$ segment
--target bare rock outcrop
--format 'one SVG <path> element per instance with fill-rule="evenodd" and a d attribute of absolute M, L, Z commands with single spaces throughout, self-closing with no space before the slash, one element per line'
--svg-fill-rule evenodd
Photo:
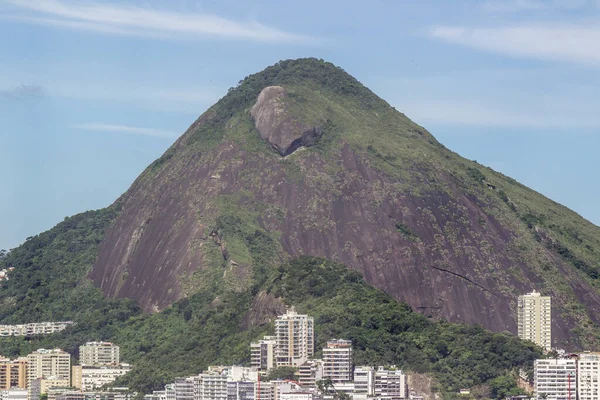
<path fill-rule="evenodd" d="M 250 112 L 255 122 L 255 126 L 259 132 L 262 139 L 267 141 L 281 156 L 286 156 L 292 153 L 300 147 L 307 147 L 315 144 L 321 137 L 323 133 L 321 128 L 308 125 L 298 121 L 294 117 L 289 111 L 283 99 L 287 97 L 287 93 L 283 87 L 279 86 L 270 86 L 263 89 L 259 95 L 257 101 Z"/>

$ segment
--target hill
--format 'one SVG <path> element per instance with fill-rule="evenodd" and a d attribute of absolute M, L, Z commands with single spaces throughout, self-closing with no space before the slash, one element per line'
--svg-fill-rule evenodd
<path fill-rule="evenodd" d="M 340 68 L 318 59 L 285 60 L 243 80 L 215 105 L 205 112 L 163 156 L 150 165 L 121 198 L 122 210 L 108 231 L 90 276 L 107 296 L 137 299 L 145 311 L 155 312 L 224 278 L 227 290 L 242 291 L 263 280 L 267 267 L 301 255 L 323 257 L 344 264 L 362 274 L 368 282 L 427 315 L 455 322 L 478 323 L 494 331 L 516 333 L 516 296 L 534 289 L 554 297 L 555 344 L 568 348 L 594 344 L 600 319 L 600 297 L 598 292 L 600 229 L 576 214 L 512 180 L 446 149 L 428 132 L 389 105 Z M 261 262 L 249 255 L 254 247 L 261 248 Z"/>
<path fill-rule="evenodd" d="M 176 376 L 195 373 L 210 363 L 247 363 L 250 341 L 270 330 L 270 320 L 288 304 L 316 317 L 319 344 L 336 335 L 354 340 L 359 363 L 391 363 L 436 377 L 438 391 L 446 392 L 512 379 L 510 373 L 539 355 L 539 350 L 508 335 L 516 333 L 516 296 L 535 289 L 553 297 L 554 344 L 569 349 L 597 349 L 600 314 L 599 272 L 600 229 L 571 211 L 510 179 L 448 150 L 429 133 L 389 105 L 341 69 L 318 59 L 285 60 L 245 79 L 205 113 L 108 208 L 69 217 L 49 231 L 33 237 L 0 259 L 0 268 L 15 267 L 0 291 L 0 323 L 73 319 L 78 325 L 56 336 L 31 340 L 1 338 L 0 355 L 25 354 L 36 347 L 62 346 L 76 356 L 78 346 L 86 340 L 112 340 L 123 346 L 124 359 L 137 365 L 126 383 L 139 390 L 155 388 Z"/>

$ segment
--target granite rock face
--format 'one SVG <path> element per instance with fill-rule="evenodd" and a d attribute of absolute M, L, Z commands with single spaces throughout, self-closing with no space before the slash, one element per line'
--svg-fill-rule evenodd
<path fill-rule="evenodd" d="M 267 141 L 281 156 L 287 156 L 302 146 L 306 147 L 314 145 L 321 137 L 323 133 L 321 128 L 309 126 L 297 120 L 288 110 L 284 101 L 287 96 L 285 89 L 280 86 L 269 86 L 261 91 L 256 102 L 251 111 L 251 115 L 255 122 L 255 126 L 259 132 L 262 139 Z"/>
<path fill-rule="evenodd" d="M 223 282 L 237 290 L 252 279 L 254 261 L 238 238 L 220 232 L 217 221 L 225 215 L 231 221 L 251 221 L 250 239 L 260 237 L 253 233 L 272 235 L 276 256 L 283 260 L 304 255 L 328 258 L 360 272 L 366 281 L 432 318 L 480 325 L 497 332 L 507 331 L 516 334 L 516 296 L 535 289 L 553 297 L 553 335 L 558 346 L 567 349 L 577 346 L 573 329 L 600 323 L 600 295 L 594 284 L 554 248 L 560 245 L 571 246 L 566 235 L 577 229 L 577 240 L 592 248 L 587 254 L 580 249 L 570 253 L 591 265 L 600 247 L 600 230 L 571 211 L 504 176 L 461 157 L 440 145 L 428 132 L 379 99 L 375 101 L 346 76 L 343 86 L 335 75 L 333 90 L 319 89 L 327 79 L 298 91 L 293 85 L 259 76 L 248 80 L 262 83 L 228 109 L 220 102 L 198 119 L 164 156 L 148 168 L 119 200 L 123 209 L 107 232 L 89 277 L 106 295 L 136 299 L 147 312 L 156 312 L 185 297 L 203 290 L 203 286 Z M 305 95 L 303 106 L 322 105 L 311 116 L 329 113 L 333 127 L 331 136 L 292 112 L 287 99 Z M 262 297 L 244 320 L 245 327 L 258 325 L 284 308 L 280 299 Z M 571 231 L 534 219 L 540 211 L 553 220 L 569 221 Z M 212 143 L 192 140 L 201 131 Z M 302 71 L 303 65 L 288 65 Z M 483 170 L 484 178 L 473 172 Z M 260 140 L 268 142 L 274 152 Z"/>

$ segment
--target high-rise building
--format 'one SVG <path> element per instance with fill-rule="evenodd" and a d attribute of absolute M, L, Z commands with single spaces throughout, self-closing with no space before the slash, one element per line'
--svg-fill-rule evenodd
<path fill-rule="evenodd" d="M 395 368 L 395 366 L 391 366 L 389 369 L 379 366 L 375 373 L 374 385 L 375 397 L 384 400 L 396 400 L 405 399 L 407 394 L 406 387 L 406 381 L 404 373 L 400 370 Z"/>
<path fill-rule="evenodd" d="M 79 350 L 80 352 L 80 365 L 92 365 L 96 366 L 101 365 L 118 365 L 120 361 L 120 347 L 109 342 L 89 342 L 84 345 L 80 346 Z"/>
<path fill-rule="evenodd" d="M 71 365 L 70 364 L 70 354 L 60 349 L 40 349 L 27 356 L 27 381 L 28 387 L 34 379 L 54 377 L 58 379 L 65 379 L 70 382 Z"/>
<path fill-rule="evenodd" d="M 541 296 L 540 293 L 533 291 L 534 292 L 524 295 L 518 297 L 518 335 L 521 339 L 530 340 L 546 350 L 550 350 L 552 345 L 551 334 L 551 297 L 547 296 Z"/>
<path fill-rule="evenodd" d="M 577 368 L 575 359 L 537 359 L 534 364 L 534 395 L 535 399 L 559 400 L 560 399 L 576 399 L 577 387 L 576 370 Z"/>
<path fill-rule="evenodd" d="M 353 380 L 352 343 L 350 340 L 338 339 L 327 341 L 327 346 L 323 349 L 323 378 L 330 378 L 333 383 L 351 382 Z"/>
<path fill-rule="evenodd" d="M 21 358 L 14 360 L 0 357 L 0 390 L 8 390 L 14 388 L 26 388 L 27 384 L 27 358 Z"/>
<path fill-rule="evenodd" d="M 276 353 L 276 366 L 291 366 L 298 367 L 314 355 L 314 321 L 312 317 L 298 314 L 293 307 L 286 312 L 286 314 L 278 317 L 275 322 Z"/>
<path fill-rule="evenodd" d="M 256 342 L 251 343 L 251 366 L 256 368 L 261 371 L 268 371 L 275 367 L 275 358 L 276 340 L 275 336 L 265 336 L 263 339 Z"/>
<path fill-rule="evenodd" d="M 578 400 L 600 400 L 600 353 L 581 353 L 579 357 L 577 365 L 577 384 Z"/>
<path fill-rule="evenodd" d="M 369 366 L 357 366 L 354 370 L 354 384 L 355 386 L 353 396 L 352 395 L 353 400 L 366 400 L 366 399 L 374 396 L 375 392 L 375 371 L 373 367 Z"/>

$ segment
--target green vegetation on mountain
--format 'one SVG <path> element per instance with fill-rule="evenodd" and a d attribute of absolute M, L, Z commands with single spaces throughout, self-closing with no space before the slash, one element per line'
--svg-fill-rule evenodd
<path fill-rule="evenodd" d="M 347 338 L 354 342 L 356 363 L 368 365 L 397 365 L 410 371 L 432 374 L 436 379 L 438 392 L 453 392 L 460 388 L 482 385 L 521 366 L 527 367 L 540 353 L 539 349 L 508 335 L 491 333 L 479 327 L 431 321 L 364 282 L 360 274 L 327 260 L 312 258 L 302 258 L 271 269 L 264 283 L 240 293 L 224 289 L 194 295 L 177 303 L 158 314 L 142 315 L 130 301 L 105 299 L 85 282 L 85 268 L 62 278 L 59 295 L 49 296 L 38 303 L 39 315 L 49 319 L 73 319 L 79 324 L 53 336 L 30 338 L 0 338 L 0 354 L 7 356 L 23 355 L 39 347 L 61 347 L 76 355 L 78 346 L 87 340 L 111 340 L 122 346 L 123 359 L 136 365 L 134 370 L 118 383 L 130 385 L 134 390 L 148 391 L 159 388 L 176 377 L 194 374 L 211 364 L 248 364 L 250 353 L 249 343 L 273 331 L 270 324 L 245 330 L 241 329 L 243 317 L 249 313 L 255 293 L 265 292 L 315 317 L 318 349 L 330 338 Z M 13 257 L 12 252 L 1 262 L 21 270 L 21 277 L 35 262 L 68 249 L 69 242 L 64 239 L 65 227 L 70 225 L 63 223 L 52 230 L 28 241 Z M 70 220 L 89 241 L 89 246 L 98 245 L 91 237 L 98 239 L 104 226 L 101 222 L 110 218 L 110 210 L 82 214 Z M 36 279 L 56 287 L 50 275 L 61 270 L 34 268 L 25 275 L 31 275 L 36 271 Z M 46 293 L 45 285 L 33 285 L 26 290 L 29 298 L 38 298 Z M 19 284 L 7 285 L 8 292 L 17 297 Z M 40 251 L 36 244 L 45 239 L 51 245 Z M 57 310 L 62 307 L 64 312 L 41 312 L 46 309 Z M 16 322 L 8 316 L 2 322 Z M 16 282 L 14 274 L 10 282 Z"/>
<path fill-rule="evenodd" d="M 53 336 L 30 338 L 0 338 L 0 355 L 22 355 L 40 347 L 62 347 L 76 356 L 79 345 L 88 340 L 111 340 L 122 346 L 123 360 L 136 366 L 120 383 L 147 393 L 178 376 L 195 374 L 210 364 L 249 363 L 249 343 L 274 329 L 268 323 L 256 326 L 248 323 L 254 301 L 263 294 L 315 316 L 318 348 L 331 338 L 352 339 L 358 364 L 391 365 L 434 377 L 434 388 L 446 398 L 461 388 L 486 387 L 495 398 L 518 393 L 514 372 L 521 367 L 529 368 L 540 350 L 505 333 L 492 333 L 480 327 L 449 323 L 443 317 L 469 317 L 501 331 L 510 326 L 517 294 L 536 288 L 551 295 L 564 346 L 594 350 L 600 338 L 600 300 L 600 229 L 576 214 L 503 175 L 449 151 L 428 132 L 386 103 L 341 69 L 319 59 L 285 60 L 245 79 L 205 113 L 190 130 L 146 170 L 127 193 L 113 206 L 71 217 L 6 254 L 0 254 L 0 268 L 15 267 L 0 289 L 0 324 L 72 319 L 77 325 Z M 282 158 L 260 136 L 249 112 L 264 87 L 282 85 L 289 96 L 282 99 L 291 115 L 308 125 L 321 127 L 324 135 L 315 145 Z M 103 245 L 107 255 L 98 276 L 119 277 L 108 282 L 144 281 L 143 294 L 180 286 L 183 299 L 152 315 L 143 313 L 133 300 L 105 298 L 88 277 Z M 181 254 L 196 268 L 165 280 L 146 281 L 144 271 L 154 268 L 170 272 L 165 266 L 181 266 Z M 342 261 L 355 270 L 321 258 L 293 258 L 302 254 L 318 254 Z M 112 254 L 132 255 L 151 249 L 151 257 L 112 259 Z M 387 294 L 367 284 L 356 270 L 391 293 Z M 395 299 L 402 299 L 427 311 L 428 318 Z M 416 278 L 410 290 L 401 285 Z M 434 314 L 446 304 L 446 314 Z M 111 274 L 120 265 L 128 268 Z"/>

